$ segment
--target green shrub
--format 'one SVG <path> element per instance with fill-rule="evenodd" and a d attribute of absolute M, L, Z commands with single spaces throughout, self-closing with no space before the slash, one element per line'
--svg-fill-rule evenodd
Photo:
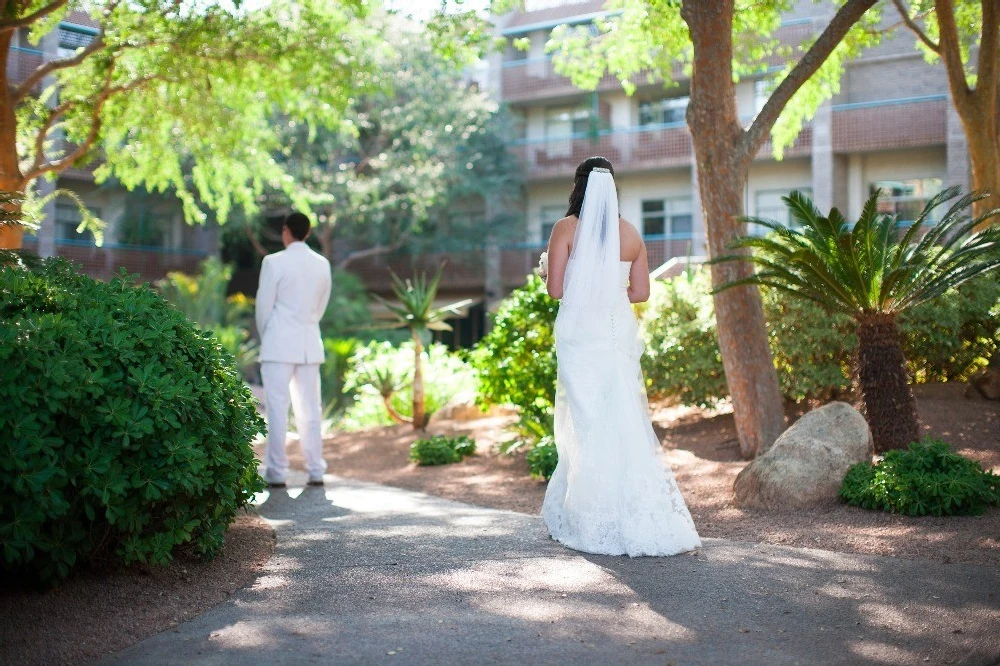
<path fill-rule="evenodd" d="M 353 357 L 359 344 L 358 340 L 351 338 L 336 339 L 326 338 L 323 341 L 325 353 L 325 361 L 321 367 L 321 389 L 324 408 L 323 415 L 325 419 L 338 419 L 353 401 L 355 390 L 346 385 L 345 380 Z"/>
<path fill-rule="evenodd" d="M 326 310 L 320 322 L 320 327 L 323 338 L 339 338 L 358 337 L 371 332 L 370 327 L 372 319 L 369 309 L 370 299 L 362 280 L 354 274 L 345 270 L 333 271 L 331 294 Z"/>
<path fill-rule="evenodd" d="M 655 282 L 641 324 L 646 350 L 642 363 L 650 395 L 678 397 L 686 405 L 712 406 L 729 396 L 718 348 L 708 270 L 700 269 L 665 283 Z M 1000 284 L 988 275 L 974 279 L 932 301 L 915 308 L 900 318 L 905 353 L 915 382 L 963 380 L 985 365 L 1000 339 Z M 784 398 L 798 402 L 809 398 L 831 399 L 851 387 L 850 365 L 857 343 L 852 321 L 844 315 L 829 314 L 816 304 L 786 297 L 780 291 L 764 289 L 762 293 L 771 349 Z"/>
<path fill-rule="evenodd" d="M 409 459 L 416 464 L 423 466 L 441 465 L 459 462 L 465 457 L 475 453 L 476 446 L 474 440 L 466 435 L 454 437 L 449 437 L 442 435 L 436 435 L 429 438 L 420 439 L 413 443 L 410 448 Z"/>
<path fill-rule="evenodd" d="M 53 582 L 66 576 L 73 567 L 93 560 L 164 564 L 180 549 L 211 557 L 221 548 L 226 527 L 262 486 L 250 442 L 265 426 L 232 360 L 210 333 L 202 332 L 149 287 L 132 287 L 123 275 L 106 284 L 78 274 L 69 262 L 48 259 L 36 273 L 14 268 L 0 269 L 0 427 L 0 537 L 5 575 L 25 574 Z"/>
<path fill-rule="evenodd" d="M 538 478 L 547 480 L 551 478 L 558 461 L 558 455 L 553 436 L 546 436 L 536 442 L 532 448 L 527 453 L 526 458 L 532 476 Z"/>
<path fill-rule="evenodd" d="M 353 401 L 349 403 L 340 422 L 340 427 L 346 430 L 358 430 L 374 426 L 391 425 L 396 423 L 389 415 L 382 396 L 372 380 L 379 375 L 391 376 L 396 387 L 390 398 L 390 406 L 404 417 L 410 417 L 412 409 L 411 388 L 413 369 L 413 342 L 408 340 L 397 347 L 387 342 L 372 342 L 358 347 L 350 361 L 344 380 L 345 391 L 353 393 Z M 476 382 L 474 371 L 459 355 L 451 352 L 443 345 L 434 343 L 426 347 L 423 369 L 425 388 L 426 412 L 431 415 L 459 393 L 474 394 Z"/>
<path fill-rule="evenodd" d="M 518 407 L 522 420 L 539 425 L 551 419 L 555 396 L 556 372 L 554 325 L 558 309 L 558 302 L 548 296 L 544 281 L 532 274 L 523 288 L 514 291 L 501 305 L 493 320 L 493 327 L 469 356 L 478 378 L 478 399 L 482 405 L 509 404 Z"/>
<path fill-rule="evenodd" d="M 977 515 L 983 513 L 987 507 L 1000 505 L 1000 476 L 984 470 L 980 464 L 950 451 L 948 445 L 941 441 L 927 439 L 910 444 L 908 450 L 890 450 L 877 464 L 859 463 L 849 468 L 839 494 L 847 503 L 864 508 L 918 516 L 927 515 Z"/>
<path fill-rule="evenodd" d="M 646 349 L 641 362 L 648 390 L 653 396 L 670 396 L 679 398 L 686 405 L 713 406 L 727 395 L 728 391 L 716 339 L 714 312 L 709 294 L 710 284 L 708 271 L 692 271 L 669 282 L 654 282 L 650 300 L 644 310 L 641 329 Z"/>
<path fill-rule="evenodd" d="M 201 263 L 199 274 L 191 276 L 181 272 L 171 272 L 156 284 L 165 299 L 173 304 L 193 322 L 205 330 L 222 325 L 225 321 L 227 308 L 226 291 L 233 272 L 232 266 L 222 263 L 217 257 L 210 257 Z"/>

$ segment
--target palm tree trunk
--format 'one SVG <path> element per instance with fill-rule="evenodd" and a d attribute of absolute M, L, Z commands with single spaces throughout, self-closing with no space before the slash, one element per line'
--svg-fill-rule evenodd
<path fill-rule="evenodd" d="M 425 396 L 422 372 L 422 356 L 423 346 L 418 331 L 413 331 L 412 335 L 414 342 L 414 373 L 412 387 L 413 408 L 412 413 L 412 419 L 414 430 L 425 430 L 426 426 L 425 409 Z"/>
<path fill-rule="evenodd" d="M 865 414 L 872 432 L 876 452 L 905 448 L 919 438 L 919 424 L 913 395 L 908 382 L 906 363 L 901 344 L 901 335 L 894 314 L 865 314 L 857 320 L 858 351 L 856 365 Z"/>

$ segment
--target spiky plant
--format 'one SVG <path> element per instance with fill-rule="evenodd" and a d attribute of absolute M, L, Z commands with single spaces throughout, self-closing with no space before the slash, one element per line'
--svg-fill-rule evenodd
<path fill-rule="evenodd" d="M 449 310 L 434 307 L 434 302 L 443 272 L 443 265 L 429 283 L 424 273 L 404 281 L 390 271 L 393 283 L 393 291 L 399 304 L 392 303 L 377 295 L 372 296 L 382 303 L 395 317 L 394 328 L 408 328 L 414 343 L 414 372 L 412 384 L 412 423 L 415 430 L 422 430 L 426 428 L 427 418 L 425 412 L 425 395 L 422 371 L 423 335 L 428 331 L 449 331 L 453 329 L 444 321 L 445 315 Z"/>
<path fill-rule="evenodd" d="M 909 385 L 897 319 L 907 309 L 934 298 L 976 276 L 1000 266 L 1000 226 L 975 228 L 1000 211 L 996 209 L 974 218 L 968 212 L 972 204 L 987 197 L 986 193 L 961 196 L 957 187 L 945 190 L 930 200 L 915 222 L 904 232 L 895 216 L 878 212 L 878 191 L 866 201 L 861 216 L 852 228 L 836 207 L 824 217 L 809 198 L 795 191 L 783 199 L 802 228 L 791 229 L 773 221 L 749 217 L 746 221 L 766 227 L 771 233 L 763 237 L 740 237 L 730 247 L 754 251 L 720 257 L 714 261 L 748 260 L 758 268 L 755 276 L 718 287 L 718 291 L 741 284 L 755 284 L 778 289 L 795 297 L 809 299 L 832 311 L 844 312 L 854 319 L 859 340 L 855 368 L 864 408 L 877 451 L 902 448 L 918 439 L 919 426 L 913 395 Z M 920 238 L 919 231 L 934 211 L 959 196 L 941 218 Z"/>
<path fill-rule="evenodd" d="M 0 191 L 0 230 L 7 230 L 19 227 L 31 227 L 35 226 L 27 223 L 23 208 L 25 201 L 24 195 L 16 192 Z M 37 256 L 19 249 L 15 250 L 0 249 L 0 267 L 7 266 L 18 266 L 25 267 L 39 264 Z"/>

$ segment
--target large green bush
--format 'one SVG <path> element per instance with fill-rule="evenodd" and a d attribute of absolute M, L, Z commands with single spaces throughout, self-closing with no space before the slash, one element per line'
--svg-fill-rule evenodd
<path fill-rule="evenodd" d="M 544 281 L 532 274 L 523 288 L 514 291 L 501 305 L 493 320 L 493 327 L 471 354 L 471 360 L 478 377 L 478 398 L 482 405 L 508 404 L 517 406 L 528 430 L 537 425 L 543 432 L 550 421 L 555 399 L 556 367 L 554 325 L 558 309 L 558 302 L 548 296 Z"/>
<path fill-rule="evenodd" d="M 646 350 L 642 363 L 650 394 L 677 397 L 685 404 L 711 406 L 729 395 L 718 350 L 708 271 L 701 268 L 664 283 L 654 283 L 651 299 L 641 321 Z M 1000 284 L 989 275 L 972 280 L 934 300 L 916 307 L 900 318 L 909 368 L 916 382 L 964 379 L 986 364 L 1000 337 Z M 762 290 L 771 348 L 784 397 L 795 402 L 810 398 L 831 399 L 851 386 L 850 361 L 857 344 L 853 323 L 847 316 L 827 313 L 819 305 L 790 298 L 775 290 Z"/>
<path fill-rule="evenodd" d="M 851 467 L 845 476 L 839 496 L 849 503 L 863 508 L 917 516 L 928 515 L 980 515 L 987 507 L 1000 505 L 1000 477 L 983 469 L 979 463 L 952 452 L 945 442 L 925 438 L 925 441 L 911 443 L 908 450 L 891 450 L 877 463 L 859 463 Z"/>
<path fill-rule="evenodd" d="M 358 347 L 350 361 L 344 380 L 344 391 L 353 396 L 344 413 L 339 425 L 346 430 L 357 430 L 369 427 L 394 424 L 377 385 L 380 377 L 390 377 L 395 387 L 389 398 L 391 408 L 406 418 L 411 417 L 412 405 L 411 385 L 413 374 L 413 342 L 408 340 L 397 347 L 388 342 L 374 342 Z M 423 368 L 425 388 L 426 412 L 431 415 L 459 393 L 474 394 L 476 384 L 474 371 L 459 355 L 451 352 L 443 345 L 435 343 L 426 347 Z"/>
<path fill-rule="evenodd" d="M 219 552 L 226 527 L 262 486 L 250 441 L 264 426 L 231 358 L 209 333 L 201 331 L 149 287 L 132 287 L 124 276 L 105 284 L 78 274 L 68 262 L 50 259 L 36 273 L 14 268 L 0 269 L 0 430 L 0 537 L 5 575 L 24 573 L 52 581 L 66 576 L 74 566 L 91 561 L 166 563 L 179 548 L 208 557 Z"/>

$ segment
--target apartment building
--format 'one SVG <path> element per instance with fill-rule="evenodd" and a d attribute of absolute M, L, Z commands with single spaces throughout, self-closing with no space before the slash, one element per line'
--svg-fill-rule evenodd
<path fill-rule="evenodd" d="M 143 281 L 158 280 L 171 271 L 195 272 L 202 260 L 218 251 L 218 234 L 215 226 L 192 226 L 185 223 L 177 197 L 138 190 L 130 192 L 112 181 L 96 184 L 92 168 L 71 169 L 61 173 L 53 184 L 40 179 L 38 186 L 42 194 L 60 188 L 74 191 L 92 212 L 106 222 L 103 246 L 97 247 L 90 232 L 76 232 L 81 220 L 81 210 L 74 201 L 59 197 L 45 208 L 40 230 L 24 238 L 24 247 L 44 256 L 64 256 L 79 264 L 85 273 L 101 279 L 108 279 L 123 267 L 131 274 L 138 274 Z M 74 12 L 38 44 L 30 44 L 26 29 L 20 29 L 10 48 L 7 64 L 8 81 L 12 86 L 20 83 L 46 61 L 67 56 L 90 43 L 97 33 L 98 26 L 84 13 Z"/>
<path fill-rule="evenodd" d="M 705 227 L 701 215 L 690 133 L 684 122 L 690 82 L 681 78 L 673 88 L 641 82 L 633 96 L 626 96 L 615 77 L 604 77 L 594 93 L 579 91 L 556 72 L 544 48 L 552 29 L 561 24 L 586 24 L 605 14 L 602 1 L 528 3 L 525 10 L 499 19 L 499 32 L 507 38 L 531 40 L 527 52 L 511 48 L 493 58 L 493 89 L 520 121 L 520 133 L 513 146 L 523 161 L 527 185 L 524 205 L 529 243 L 544 244 L 555 221 L 563 216 L 575 166 L 589 155 L 603 155 L 615 163 L 621 214 L 644 230 L 652 267 L 675 257 L 705 255 Z M 773 158 L 770 144 L 764 146 L 751 167 L 745 195 L 746 213 L 789 222 L 781 197 L 796 189 L 810 194 L 822 210 L 836 205 L 850 217 L 859 215 L 863 202 L 877 187 L 883 190 L 882 209 L 898 212 L 903 220 L 912 219 L 926 201 L 943 187 L 954 184 L 969 187 L 969 160 L 962 126 L 951 105 L 943 67 L 928 65 L 914 46 L 913 34 L 903 30 L 846 67 L 839 94 L 821 108 L 780 162 Z M 778 36 L 786 44 L 797 44 L 825 28 L 834 11 L 830 3 L 802 2 L 784 18 Z M 767 77 L 740 81 L 736 89 L 739 114 L 749 123 L 766 99 L 771 83 Z"/>

